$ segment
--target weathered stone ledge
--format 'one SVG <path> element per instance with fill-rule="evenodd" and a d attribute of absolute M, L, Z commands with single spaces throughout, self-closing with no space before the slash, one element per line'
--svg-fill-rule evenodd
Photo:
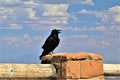
<path fill-rule="evenodd" d="M 93 53 L 79 52 L 77 53 L 59 53 L 55 54 L 47 55 L 42 58 L 42 63 L 45 64 L 43 63 L 53 64 L 57 70 L 57 78 L 60 79 L 88 79 L 96 77 L 102 76 L 102 79 L 103 80 L 104 80 L 104 75 L 103 66 L 102 57 L 99 55 Z M 101 79 L 97 79 L 100 80 L 101 80 Z"/>

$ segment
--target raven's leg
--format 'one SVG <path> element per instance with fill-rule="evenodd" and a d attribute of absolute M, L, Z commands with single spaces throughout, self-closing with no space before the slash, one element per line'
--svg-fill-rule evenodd
<path fill-rule="evenodd" d="M 50 55 L 52 55 L 51 51 L 49 54 Z"/>
<path fill-rule="evenodd" d="M 53 50 L 52 53 L 53 55 Z"/>
<path fill-rule="evenodd" d="M 51 55 L 53 54 L 53 50 L 52 53 L 48 53 Z"/>

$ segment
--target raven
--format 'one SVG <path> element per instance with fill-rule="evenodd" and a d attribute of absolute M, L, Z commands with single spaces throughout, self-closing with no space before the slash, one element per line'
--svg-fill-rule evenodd
<path fill-rule="evenodd" d="M 40 59 L 44 56 L 50 53 L 51 51 L 53 54 L 53 51 L 58 45 L 60 41 L 59 37 L 58 36 L 59 33 L 61 33 L 61 30 L 53 29 L 55 30 L 52 30 L 50 35 L 46 40 L 43 46 L 42 45 L 43 50 L 42 55 L 39 57 Z"/>

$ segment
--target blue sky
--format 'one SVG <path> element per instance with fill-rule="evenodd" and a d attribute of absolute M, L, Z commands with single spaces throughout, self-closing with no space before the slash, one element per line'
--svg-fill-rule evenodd
<path fill-rule="evenodd" d="M 120 4 L 119 0 L 0 0 L 0 62 L 3 63 L 40 63 L 38 56 L 41 55 L 42 51 L 41 47 L 46 39 L 50 33 L 52 29 L 61 29 L 62 33 L 60 34 L 60 38 L 61 40 L 59 46 L 55 49 L 54 53 L 58 53 L 65 52 L 71 53 L 82 52 L 82 51 L 86 52 L 95 53 L 103 56 L 104 62 L 105 63 L 120 63 Z"/>

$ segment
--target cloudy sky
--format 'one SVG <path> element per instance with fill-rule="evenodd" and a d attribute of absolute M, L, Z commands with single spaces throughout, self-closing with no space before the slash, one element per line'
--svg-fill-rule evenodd
<path fill-rule="evenodd" d="M 38 63 L 40 62 L 38 57 L 41 55 L 42 51 L 41 47 L 46 39 L 50 33 L 52 29 L 61 29 L 62 33 L 60 34 L 60 38 L 61 40 L 59 46 L 55 49 L 54 53 L 68 52 L 70 53 L 81 52 L 81 51 L 94 53 L 102 55 L 104 60 L 104 63 L 120 63 L 120 5 L 119 0 L 0 0 L 0 62 L 9 63 L 11 62 L 16 63 Z"/>

